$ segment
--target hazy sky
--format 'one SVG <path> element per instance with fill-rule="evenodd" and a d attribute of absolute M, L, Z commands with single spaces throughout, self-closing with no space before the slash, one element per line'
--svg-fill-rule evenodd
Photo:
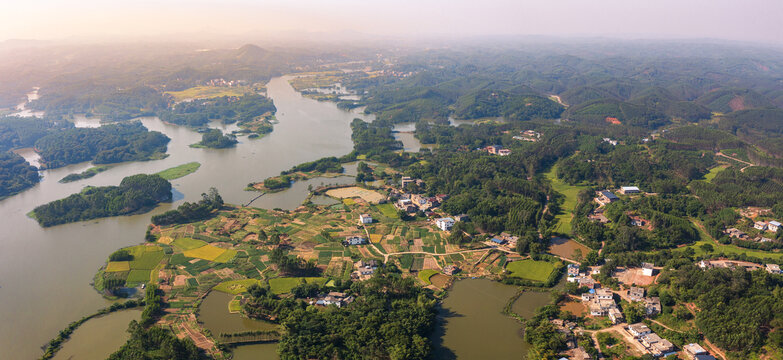
<path fill-rule="evenodd" d="M 285 31 L 353 31 L 370 34 L 417 36 L 425 34 L 438 35 L 515 35 L 596 36 L 634 38 L 711 38 L 783 44 L 783 27 L 781 23 L 783 0 L 478 0 L 404 0 L 386 1 L 364 0 L 164 0 L 2 0 L 0 7 L 0 39 L 59 39 L 73 37 L 114 37 L 204 33 L 263 36 Z"/>

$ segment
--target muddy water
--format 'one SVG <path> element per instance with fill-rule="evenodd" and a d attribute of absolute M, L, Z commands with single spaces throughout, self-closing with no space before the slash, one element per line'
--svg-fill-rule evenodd
<path fill-rule="evenodd" d="M 187 128 L 165 124 L 156 118 L 141 119 L 150 130 L 161 131 L 172 139 L 168 147 L 169 158 L 155 161 L 121 163 L 91 178 L 65 184 L 56 181 L 69 174 L 86 170 L 91 164 L 85 163 L 44 171 L 42 182 L 30 189 L 0 202 L 0 244 L 0 324 L 0 358 L 29 359 L 41 356 L 41 347 L 70 322 L 110 304 L 90 287 L 91 279 L 110 253 L 121 247 L 141 243 L 151 216 L 175 207 L 183 201 L 195 201 L 211 186 L 217 187 L 227 203 L 245 204 L 259 193 L 243 191 L 248 183 L 272 176 L 297 164 L 327 156 L 340 156 L 351 152 L 350 123 L 354 118 L 367 118 L 363 115 L 338 109 L 335 104 L 307 99 L 294 91 L 285 78 L 275 78 L 267 85 L 269 97 L 273 98 L 278 109 L 278 123 L 271 134 L 259 139 L 240 138 L 240 143 L 232 149 L 195 149 L 188 146 L 200 140 L 201 135 Z M 197 172 L 172 182 L 176 191 L 183 194 L 183 198 L 172 204 L 164 204 L 147 214 L 109 218 L 43 228 L 24 215 L 38 205 L 65 197 L 80 190 L 87 185 L 117 185 L 124 176 L 140 173 L 152 173 L 195 160 L 203 164 Z M 259 201 L 253 206 L 290 208 L 306 197 L 306 185 Z"/>
<path fill-rule="evenodd" d="M 233 349 L 233 360 L 274 360 L 279 359 L 277 352 L 277 343 L 264 343 L 262 344 L 243 345 Z"/>
<path fill-rule="evenodd" d="M 232 295 L 216 291 L 212 291 L 203 301 L 199 308 L 198 320 L 204 324 L 205 328 L 209 329 L 213 335 L 217 336 L 222 333 L 231 333 L 261 330 L 273 330 L 278 327 L 275 324 L 263 321 L 255 320 L 244 317 L 239 314 L 231 314 L 228 310 L 228 304 L 235 297 Z"/>
<path fill-rule="evenodd" d="M 505 316 L 501 313 L 508 300 L 516 294 L 518 288 L 484 279 L 468 279 L 455 282 L 443 302 L 439 317 L 439 324 L 433 336 L 436 359 L 521 359 L 527 352 L 528 346 L 522 337 L 522 326 L 513 319 Z"/>
<path fill-rule="evenodd" d="M 71 336 L 54 358 L 54 360 L 101 360 L 105 359 L 125 343 L 130 335 L 126 331 L 130 320 L 139 320 L 141 316 L 141 309 L 134 309 L 116 312 L 100 317 L 89 320 L 77 329 Z"/>
<path fill-rule="evenodd" d="M 222 333 L 232 333 L 248 331 L 265 330 L 273 330 L 279 327 L 275 324 L 263 321 L 250 319 L 237 314 L 232 314 L 228 312 L 228 303 L 234 296 L 229 294 L 213 291 L 205 298 L 199 308 L 198 320 L 203 323 L 204 327 L 210 330 L 215 337 Z M 264 343 L 262 344 L 253 344 L 237 346 L 233 349 L 234 359 L 277 359 L 277 343 Z"/>

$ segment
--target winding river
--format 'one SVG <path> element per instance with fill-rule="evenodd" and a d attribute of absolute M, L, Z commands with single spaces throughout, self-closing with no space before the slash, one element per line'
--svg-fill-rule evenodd
<path fill-rule="evenodd" d="M 303 97 L 290 86 L 286 77 L 277 77 L 268 82 L 267 93 L 275 102 L 279 122 L 272 133 L 260 139 L 241 138 L 237 147 L 228 149 L 195 149 L 188 146 L 199 141 L 201 135 L 187 128 L 163 123 L 158 118 L 141 118 L 142 123 L 151 130 L 160 131 L 171 138 L 166 160 L 121 163 L 91 178 L 65 184 L 57 183 L 65 175 L 86 170 L 91 164 L 85 163 L 44 171 L 42 182 L 30 189 L 0 202 L 0 225 L 2 229 L 0 261 L 0 359 L 36 359 L 42 354 L 41 347 L 69 323 L 110 304 L 91 287 L 91 279 L 110 253 L 121 247 L 141 243 L 151 216 L 177 206 L 184 201 L 195 201 L 210 187 L 216 187 L 227 203 L 246 204 L 258 194 L 244 191 L 247 184 L 275 175 L 297 164 L 327 156 L 341 156 L 351 151 L 350 122 L 357 117 L 371 122 L 373 117 L 338 109 L 333 102 L 320 102 Z M 521 325 L 500 313 L 506 302 L 516 292 L 516 288 L 485 280 L 464 280 L 456 282 L 443 304 L 439 325 L 433 337 L 438 358 L 521 358 L 528 348 L 520 336 Z M 35 206 L 70 195 L 89 185 L 116 185 L 126 176 L 141 173 L 152 173 L 195 160 L 202 164 L 198 172 L 173 181 L 176 202 L 162 205 L 149 213 L 67 224 L 44 229 L 26 215 Z M 83 359 L 103 358 L 123 343 L 128 321 L 139 316 L 137 310 L 112 314 L 89 321 L 74 333 L 56 358 Z M 230 296 L 214 293 L 202 304 L 201 319 L 207 327 L 217 332 L 264 328 L 270 326 L 228 314 L 226 304 Z M 353 182 L 352 177 L 299 181 L 289 190 L 264 196 L 252 202 L 254 207 L 294 209 L 308 196 L 308 186 L 324 183 Z M 235 359 L 276 359 L 276 343 L 244 345 L 235 349 Z M 548 294 L 525 293 L 514 306 L 518 314 L 547 303 Z M 418 151 L 421 146 L 411 133 L 401 133 L 407 151 Z M 80 127 L 100 126 L 94 119 L 77 118 L 73 121 Z M 209 125 L 230 132 L 234 125 L 213 124 Z M 34 153 L 20 151 L 32 163 L 35 159 Z M 329 203 L 331 199 L 315 198 L 313 201 Z M 112 338 L 96 345 L 95 339 Z M 346 167 L 348 173 L 355 172 L 353 165 Z M 412 126 L 397 129 L 410 132 Z M 478 330 L 485 336 L 475 336 Z"/>
<path fill-rule="evenodd" d="M 183 201 L 195 201 L 210 187 L 215 186 L 227 203 L 244 204 L 258 194 L 243 190 L 248 183 L 272 176 L 297 164 L 327 156 L 340 156 L 351 152 L 350 123 L 354 118 L 373 119 L 365 115 L 338 109 L 335 104 L 308 99 L 295 92 L 285 77 L 271 79 L 267 86 L 268 94 L 275 102 L 279 122 L 272 133 L 260 139 L 242 138 L 235 148 L 217 150 L 191 148 L 187 145 L 200 141 L 200 134 L 187 128 L 163 123 L 157 118 L 140 119 L 148 129 L 163 132 L 172 139 L 168 147 L 169 158 L 155 161 L 121 163 L 91 178 L 65 184 L 57 183 L 63 176 L 90 168 L 90 163 L 77 164 L 42 172 L 42 182 L 30 189 L 0 202 L 0 225 L 2 229 L 0 257 L 0 331 L 0 357 L 11 359 L 32 359 L 42 355 L 41 347 L 69 323 L 110 304 L 91 288 L 91 279 L 110 253 L 119 248 L 143 242 L 143 236 L 151 216 L 177 206 Z M 139 173 L 153 173 L 191 161 L 198 161 L 203 165 L 197 172 L 172 182 L 176 191 L 185 195 L 172 204 L 164 204 L 147 214 L 116 217 L 43 228 L 26 216 L 35 206 L 71 195 L 87 185 L 117 185 L 123 177 Z M 252 206 L 291 209 L 302 203 L 308 193 L 306 183 L 294 189 L 257 200 Z M 328 182 L 340 181 L 333 179 L 316 180 Z"/>

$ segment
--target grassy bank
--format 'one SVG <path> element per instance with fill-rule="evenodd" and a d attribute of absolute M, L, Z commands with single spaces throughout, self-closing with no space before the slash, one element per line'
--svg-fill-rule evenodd
<path fill-rule="evenodd" d="M 196 171 L 200 168 L 201 164 L 198 162 L 191 162 L 170 168 L 157 173 L 156 174 L 167 180 L 172 180 L 180 178 L 190 174 Z"/>
<path fill-rule="evenodd" d="M 564 201 L 561 212 L 555 216 L 558 223 L 555 231 L 560 233 L 567 234 L 571 234 L 571 222 L 573 217 L 572 213 L 577 204 L 578 193 L 582 190 L 587 189 L 587 186 L 576 186 L 568 184 L 556 176 L 557 169 L 557 165 L 555 165 L 547 172 L 543 174 L 547 179 L 551 181 L 552 187 L 555 191 L 564 195 Z"/>
<path fill-rule="evenodd" d="M 66 183 L 76 181 L 83 179 L 92 177 L 96 175 L 101 172 L 105 171 L 111 168 L 111 166 L 102 165 L 98 166 L 94 166 L 80 173 L 76 173 L 70 174 L 62 178 L 59 182 L 62 183 Z"/>

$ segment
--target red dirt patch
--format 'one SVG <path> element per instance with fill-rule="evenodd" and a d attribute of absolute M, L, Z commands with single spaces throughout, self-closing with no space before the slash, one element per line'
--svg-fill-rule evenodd
<path fill-rule="evenodd" d="M 618 125 L 622 124 L 620 120 L 619 122 L 619 119 L 615 117 L 606 117 L 605 120 L 606 122 L 611 124 Z"/>
<path fill-rule="evenodd" d="M 569 301 L 559 306 L 562 311 L 568 312 L 576 316 L 580 316 L 587 311 L 587 310 L 584 304 L 578 301 Z"/>
<path fill-rule="evenodd" d="M 730 100 L 728 104 L 732 111 L 736 111 L 743 110 L 746 108 L 744 100 L 746 99 L 742 96 L 737 95 L 739 96 L 735 96 L 732 100 Z"/>

